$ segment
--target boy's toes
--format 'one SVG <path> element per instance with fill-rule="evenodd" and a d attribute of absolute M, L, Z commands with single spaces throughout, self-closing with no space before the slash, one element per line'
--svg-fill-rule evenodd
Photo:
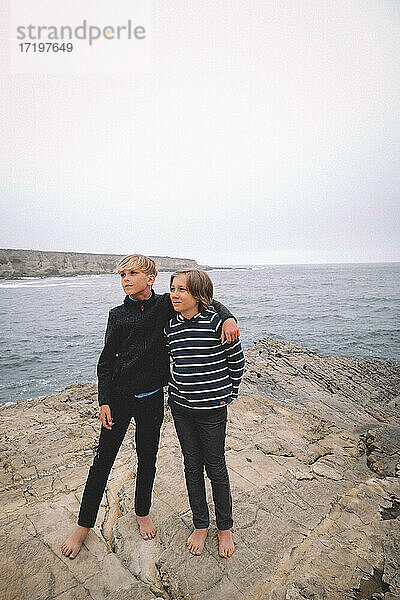
<path fill-rule="evenodd" d="M 206 529 L 195 529 L 189 537 L 187 541 L 187 545 L 191 554 L 198 556 L 202 553 L 207 535 L 209 529 L 205 528 Z"/>
<path fill-rule="evenodd" d="M 219 552 L 219 556 L 223 558 L 230 558 L 234 551 L 234 544 L 230 530 L 218 530 Z"/>
<path fill-rule="evenodd" d="M 201 553 L 201 551 L 199 547 L 193 544 L 188 543 L 189 552 L 193 555 L 200 555 Z"/>
<path fill-rule="evenodd" d="M 136 517 L 139 527 L 141 537 L 145 540 L 153 540 L 156 535 L 157 531 L 149 515 L 144 517 L 138 516 Z"/>

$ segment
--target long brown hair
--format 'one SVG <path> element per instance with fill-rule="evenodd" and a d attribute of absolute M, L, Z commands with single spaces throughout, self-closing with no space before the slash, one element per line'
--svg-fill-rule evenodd
<path fill-rule="evenodd" d="M 213 301 L 213 284 L 211 279 L 208 274 L 204 271 L 196 269 L 191 269 L 187 270 L 181 270 L 172 274 L 170 281 L 170 288 L 176 275 L 184 275 L 186 279 L 186 286 L 191 294 L 199 303 L 199 310 L 201 311 L 207 309 Z"/>

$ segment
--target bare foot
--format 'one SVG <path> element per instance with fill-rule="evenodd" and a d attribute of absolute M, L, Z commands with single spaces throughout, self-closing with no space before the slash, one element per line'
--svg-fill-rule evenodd
<path fill-rule="evenodd" d="M 219 552 L 219 556 L 226 558 L 231 557 L 234 551 L 234 544 L 230 529 L 226 530 L 218 530 Z"/>
<path fill-rule="evenodd" d="M 72 535 L 65 541 L 61 547 L 62 553 L 65 556 L 74 559 L 80 551 L 82 544 L 91 528 L 84 527 L 77 525 Z"/>
<path fill-rule="evenodd" d="M 139 527 L 141 537 L 146 540 L 150 540 L 154 538 L 156 534 L 156 529 L 149 515 L 145 516 L 136 516 Z"/>
<path fill-rule="evenodd" d="M 189 537 L 187 541 L 187 545 L 191 554 L 196 555 L 201 555 L 205 542 L 208 533 L 208 529 L 195 529 Z"/>

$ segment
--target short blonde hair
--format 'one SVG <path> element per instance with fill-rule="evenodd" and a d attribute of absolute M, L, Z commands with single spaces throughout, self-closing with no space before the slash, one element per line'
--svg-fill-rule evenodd
<path fill-rule="evenodd" d="M 204 271 L 196 269 L 191 269 L 189 270 L 181 270 L 174 273 L 171 277 L 170 282 L 170 286 L 172 286 L 175 276 L 180 275 L 185 275 L 186 279 L 186 286 L 191 294 L 199 303 L 199 310 L 205 310 L 211 305 L 213 298 L 213 284 L 211 279 L 208 274 Z"/>
<path fill-rule="evenodd" d="M 139 254 L 133 254 L 126 256 L 120 260 L 116 267 L 117 272 L 121 273 L 126 270 L 140 271 L 148 275 L 152 275 L 157 276 L 157 271 L 156 266 L 154 260 L 147 256 Z"/>

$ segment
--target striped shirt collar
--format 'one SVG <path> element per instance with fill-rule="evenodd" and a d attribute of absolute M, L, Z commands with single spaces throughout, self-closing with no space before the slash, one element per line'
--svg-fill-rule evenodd
<path fill-rule="evenodd" d="M 207 313 L 210 309 L 209 308 L 199 312 L 191 318 L 189 319 L 184 318 L 181 313 L 177 313 L 176 317 L 178 322 L 196 322 L 202 319 L 207 318 Z"/>

